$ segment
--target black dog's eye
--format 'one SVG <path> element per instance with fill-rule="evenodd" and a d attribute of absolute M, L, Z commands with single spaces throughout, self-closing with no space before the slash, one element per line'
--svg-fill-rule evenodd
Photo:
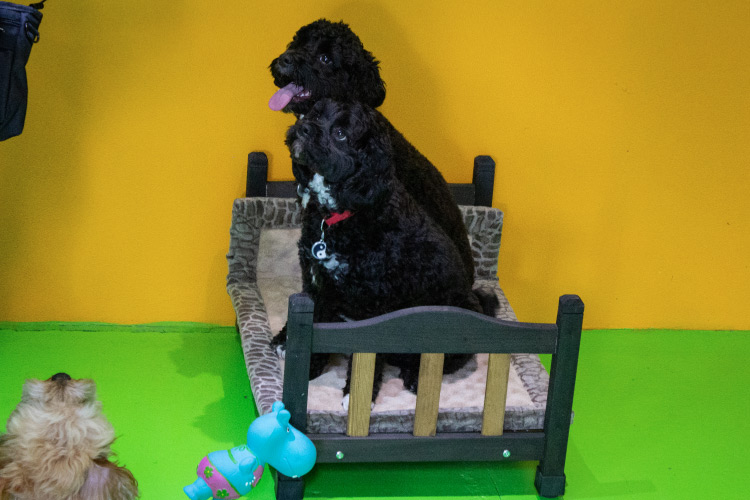
<path fill-rule="evenodd" d="M 332 62 L 328 55 L 326 54 L 321 54 L 319 57 L 320 62 L 321 62 L 326 65 L 330 64 Z"/>
<path fill-rule="evenodd" d="M 338 141 L 345 141 L 347 140 L 347 136 L 345 132 L 342 128 L 338 127 L 334 129 L 333 128 L 332 134 L 333 138 Z"/>

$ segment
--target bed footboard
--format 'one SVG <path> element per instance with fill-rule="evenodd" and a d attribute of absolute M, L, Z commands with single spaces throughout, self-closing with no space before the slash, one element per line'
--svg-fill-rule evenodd
<path fill-rule="evenodd" d="M 550 497 L 562 495 L 566 486 L 564 471 L 583 318 L 583 303 L 577 295 L 565 295 L 560 298 L 556 323 L 544 324 L 511 322 L 452 307 L 438 306 L 409 308 L 367 320 L 345 323 L 312 323 L 314 303 L 306 294 L 296 294 L 289 298 L 288 338 L 282 400 L 291 414 L 291 423 L 304 432 L 307 424 L 307 398 L 310 357 L 314 353 L 423 353 L 420 375 L 414 434 L 368 434 L 371 383 L 357 383 L 357 377 L 373 375 L 367 356 L 361 358 L 362 367 L 353 371 L 348 434 L 308 434 L 318 449 L 318 462 L 507 461 L 514 460 L 539 460 L 534 484 L 541 496 Z M 437 418 L 435 395 L 439 394 L 442 353 L 489 353 L 495 356 L 495 369 L 489 368 L 486 401 L 497 400 L 485 405 L 485 417 L 482 432 L 468 433 L 436 433 L 434 423 Z M 553 354 L 543 431 L 536 432 L 502 432 L 502 410 L 505 406 L 503 384 L 507 384 L 507 355 L 513 353 Z M 303 481 L 279 475 L 277 486 L 277 499 L 302 499 Z M 356 395 L 354 387 L 366 388 Z M 410 332 L 405 342 L 403 331 Z"/>

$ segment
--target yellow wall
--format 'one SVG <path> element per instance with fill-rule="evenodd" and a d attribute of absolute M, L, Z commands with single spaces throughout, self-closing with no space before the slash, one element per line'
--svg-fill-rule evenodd
<path fill-rule="evenodd" d="M 587 304 L 585 327 L 750 328 L 749 211 L 750 65 L 750 10 L 746 0 L 706 1 L 552 2 L 517 1 L 407 2 L 401 0 L 288 2 L 262 0 L 219 4 L 193 0 L 170 2 L 148 0 L 51 2 L 44 9 L 40 43 L 34 47 L 29 64 L 30 102 L 25 134 L 0 144 L 0 320 L 27 321 L 59 320 L 131 323 L 174 320 L 232 324 L 233 314 L 224 287 L 231 204 L 243 191 L 246 153 L 258 149 L 270 153 L 274 179 L 292 176 L 282 136 L 292 117 L 268 110 L 267 102 L 274 89 L 267 67 L 300 26 L 320 17 L 346 20 L 380 61 L 388 91 L 383 113 L 454 182 L 467 182 L 474 154 L 491 154 L 498 163 L 495 205 L 507 213 L 500 262 L 501 283 L 522 321 L 552 321 L 560 293 L 579 293 Z"/>

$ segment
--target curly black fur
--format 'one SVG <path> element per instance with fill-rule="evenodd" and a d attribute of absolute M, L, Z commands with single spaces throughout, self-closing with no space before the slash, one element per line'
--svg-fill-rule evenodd
<path fill-rule="evenodd" d="M 305 115 L 320 98 L 332 98 L 340 102 L 349 103 L 359 102 L 374 108 L 381 105 L 385 97 L 385 86 L 380 76 L 378 61 L 364 47 L 357 35 L 343 22 L 334 23 L 324 19 L 320 19 L 299 29 L 285 51 L 271 63 L 270 68 L 275 84 L 281 88 L 294 82 L 297 95 L 284 107 L 284 111 L 293 113 L 299 117 Z M 474 279 L 474 262 L 468 238 L 461 214 L 445 180 L 435 166 L 412 145 L 377 111 L 383 136 L 388 136 L 396 169 L 395 175 L 414 199 L 435 222 L 441 227 L 456 246 L 463 264 L 465 281 L 471 285 Z M 297 165 L 297 161 L 293 157 L 293 172 L 303 187 L 311 180 L 305 176 L 309 173 Z"/>
<path fill-rule="evenodd" d="M 454 243 L 415 200 L 396 176 L 398 165 L 385 118 L 373 109 L 360 103 L 341 103 L 323 98 L 288 130 L 286 142 L 300 172 L 305 173 L 299 182 L 308 181 L 299 251 L 300 262 L 305 275 L 304 291 L 311 295 L 316 305 L 315 321 L 361 320 L 408 307 L 424 305 L 450 305 L 483 312 L 480 301 L 465 278 L 460 255 Z M 375 399 L 381 382 L 383 361 L 399 367 L 406 388 L 416 391 L 419 363 L 419 355 L 379 355 L 373 395 Z M 445 360 L 446 371 L 454 371 L 471 359 L 471 355 L 448 355 Z M 333 213 L 344 213 L 348 211 L 353 215 L 329 226 L 326 221 Z M 327 251 L 315 257 L 312 247 L 323 238 Z"/>
<path fill-rule="evenodd" d="M 385 85 L 380 76 L 378 62 L 371 53 L 365 50 L 359 38 L 342 22 L 334 23 L 321 19 L 299 29 L 288 46 L 286 51 L 273 61 L 270 66 L 274 82 L 280 88 L 292 82 L 305 89 L 306 93 L 295 97 L 287 106 L 285 111 L 301 115 L 306 114 L 318 99 L 328 97 L 344 102 L 361 102 L 374 107 L 380 106 L 385 98 Z"/>

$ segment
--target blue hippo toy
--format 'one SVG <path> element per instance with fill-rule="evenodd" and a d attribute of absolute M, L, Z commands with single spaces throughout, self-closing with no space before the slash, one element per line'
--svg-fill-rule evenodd
<path fill-rule="evenodd" d="M 284 475 L 292 477 L 302 476 L 311 470 L 316 460 L 316 450 L 312 442 L 301 432 L 289 424 L 290 414 L 279 401 L 273 404 L 271 413 L 259 417 L 250 425 L 247 435 L 247 445 L 243 445 L 226 450 L 212 452 L 202 459 L 197 468 L 198 478 L 191 484 L 183 488 L 190 500 L 227 499 L 236 499 L 249 493 L 259 480 L 263 472 L 265 464 L 269 464 Z"/>

